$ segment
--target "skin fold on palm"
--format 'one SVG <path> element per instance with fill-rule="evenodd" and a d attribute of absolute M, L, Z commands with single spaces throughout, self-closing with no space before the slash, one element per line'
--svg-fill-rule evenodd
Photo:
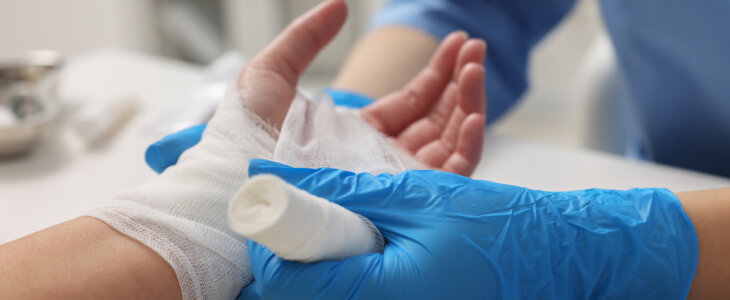
<path fill-rule="evenodd" d="M 375 103 L 361 110 L 361 116 L 376 129 L 393 139 L 397 145 L 413 155 L 420 161 L 433 168 L 468 176 L 473 172 L 480 158 L 484 132 L 486 101 L 483 64 L 486 53 L 486 44 L 482 40 L 470 39 L 462 32 L 455 32 L 445 38 L 427 66 L 400 91 L 384 96 Z M 267 47 L 249 62 L 239 76 L 237 84 L 245 106 L 279 130 L 295 95 L 299 77 L 315 57 L 337 34 L 347 18 L 347 6 L 343 0 L 329 0 L 295 20 Z"/>

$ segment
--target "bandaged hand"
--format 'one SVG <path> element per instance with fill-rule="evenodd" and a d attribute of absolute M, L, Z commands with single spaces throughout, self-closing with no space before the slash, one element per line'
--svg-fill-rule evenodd
<path fill-rule="evenodd" d="M 298 19 L 247 65 L 234 85 L 230 88 L 207 127 L 200 142 L 180 157 L 178 163 L 153 180 L 119 195 L 102 207 L 90 212 L 90 216 L 100 219 L 119 231 L 141 242 L 162 256 L 173 267 L 185 299 L 232 299 L 252 280 L 244 238 L 230 230 L 226 216 L 228 202 L 247 179 L 248 160 L 255 158 L 274 158 L 279 131 L 291 103 L 297 96 L 296 88 L 298 77 L 319 51 L 334 37 L 346 18 L 346 7 L 344 1 L 327 1 Z"/>
<path fill-rule="evenodd" d="M 665 189 L 589 190 L 566 192 L 547 192 L 477 180 L 439 171 L 409 171 L 396 175 L 383 174 L 376 176 L 331 169 L 298 169 L 267 161 L 255 160 L 250 163 L 249 174 L 273 174 L 314 195 L 325 198 L 369 219 L 376 225 L 386 240 L 385 253 L 361 255 L 344 260 L 304 264 L 282 260 L 263 246 L 249 240 L 249 252 L 255 281 L 244 290 L 241 298 L 260 296 L 265 299 L 518 299 L 686 299 L 698 260 L 698 243 L 693 226 L 675 195 Z"/>
<path fill-rule="evenodd" d="M 363 108 L 359 115 L 380 132 L 393 139 L 398 147 L 412 155 L 426 166 L 432 168 L 468 176 L 473 172 L 480 159 L 484 132 L 486 101 L 486 93 L 484 89 L 484 72 L 483 63 L 486 52 L 485 42 L 478 40 L 467 40 L 464 33 L 454 33 L 446 37 L 428 65 L 403 89 L 380 99 L 374 104 Z M 158 173 L 177 162 L 179 155 L 199 141 L 205 126 L 200 125 L 166 137 L 149 147 L 146 154 L 146 162 Z M 329 93 L 336 104 L 351 107 L 361 107 L 370 101 L 361 96 L 339 91 L 333 91 Z M 250 79 L 256 76 L 242 75 L 240 79 Z M 275 122 L 281 119 L 281 115 L 277 112 Z M 291 91 L 286 95 L 293 95 Z"/>
<path fill-rule="evenodd" d="M 251 60 L 220 104 L 197 145 L 180 156 L 178 163 L 153 180 L 121 194 L 89 215 L 105 222 L 118 231 L 139 241 L 155 251 L 171 265 L 177 276 L 184 297 L 222 299 L 235 297 L 252 279 L 245 240 L 229 228 L 226 215 L 229 200 L 248 179 L 248 161 L 257 158 L 270 159 L 297 166 L 318 167 L 329 166 L 361 172 L 380 173 L 396 173 L 410 167 L 420 166 L 411 154 L 395 149 L 387 137 L 377 133 L 365 120 L 380 120 L 378 110 L 369 113 L 347 110 L 336 110 L 329 99 L 309 100 L 297 94 L 296 86 L 299 76 L 316 55 L 335 35 L 346 19 L 345 1 L 330 0 L 325 2 L 294 22 L 262 52 Z M 459 54 L 466 37 L 456 33 L 439 50 L 434 61 L 447 61 L 447 64 L 433 63 L 432 70 L 413 80 L 430 86 L 439 84 L 442 91 L 432 91 L 439 96 L 427 101 L 451 101 L 438 114 L 443 118 L 443 111 L 462 111 L 453 122 L 475 124 L 474 119 L 483 120 L 483 106 L 467 104 L 471 101 L 483 102 L 483 98 L 466 101 L 467 96 L 458 91 L 470 92 L 469 83 L 481 80 L 451 80 L 453 73 L 464 74 L 458 78 L 483 77 L 483 67 L 471 65 L 472 57 Z M 464 130 L 460 124 L 444 123 L 440 131 L 457 141 L 451 149 L 453 155 L 462 156 L 477 152 L 464 152 L 465 145 L 481 146 L 481 136 L 470 139 L 458 139 Z M 404 116 L 414 123 L 431 115 L 431 110 L 415 111 L 404 112 Z M 413 98 L 402 98 L 419 93 L 415 91 L 392 98 L 408 105 Z M 483 123 L 477 129 L 466 126 L 468 132 L 482 132 Z M 390 128 L 391 123 L 383 123 L 383 128 Z M 444 134 L 430 137 L 440 140 Z M 483 96 L 483 89 L 476 94 Z"/>

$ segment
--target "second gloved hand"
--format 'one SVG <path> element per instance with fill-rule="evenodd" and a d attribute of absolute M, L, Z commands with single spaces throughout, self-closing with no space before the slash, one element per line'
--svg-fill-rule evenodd
<path fill-rule="evenodd" d="M 271 173 L 315 195 L 328 199 L 370 219 L 382 232 L 387 241 L 384 253 L 363 255 L 344 260 L 305 264 L 282 260 L 264 247 L 249 240 L 249 252 L 255 281 L 241 293 L 243 297 L 257 295 L 269 299 L 343 299 L 348 298 L 371 299 L 394 298 L 405 299 L 444 298 L 463 299 L 607 299 L 683 299 L 687 296 L 698 260 L 697 238 L 692 224 L 675 196 L 666 189 L 588 190 L 569 192 L 544 192 L 468 178 L 438 171 L 408 171 L 395 176 L 358 174 L 332 169 L 298 169 L 262 160 L 252 160 L 249 171 L 250 175 Z"/>

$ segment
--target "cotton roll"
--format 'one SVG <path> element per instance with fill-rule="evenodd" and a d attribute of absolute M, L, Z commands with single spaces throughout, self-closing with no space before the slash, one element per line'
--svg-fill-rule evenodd
<path fill-rule="evenodd" d="M 375 226 L 367 219 L 323 198 L 317 197 L 299 189 L 272 175 L 261 175 L 252 178 L 241 188 L 231 201 L 228 213 L 229 222 L 234 231 L 267 247 L 281 258 L 302 262 L 311 262 L 325 260 L 337 260 L 367 253 L 382 252 L 384 245 L 383 237 Z"/>
<path fill-rule="evenodd" d="M 93 146 L 108 138 L 121 128 L 133 115 L 137 109 L 137 99 L 133 97 L 125 97 L 101 103 L 93 104 L 83 109 L 76 115 L 72 121 L 73 127 L 77 135 L 82 138 L 87 145 Z"/>

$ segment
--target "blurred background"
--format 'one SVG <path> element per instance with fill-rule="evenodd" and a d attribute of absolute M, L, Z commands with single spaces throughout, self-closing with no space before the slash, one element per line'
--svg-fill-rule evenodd
<path fill-rule="evenodd" d="M 0 57 L 33 49 L 54 49 L 72 58 L 102 48 L 122 48 L 164 56 L 198 65 L 205 65 L 213 61 L 228 50 L 235 49 L 249 56 L 254 54 L 269 42 L 288 22 L 316 4 L 318 0 L 65 0 L 0 0 Z M 581 123 L 587 118 L 585 104 L 575 100 L 584 92 L 576 88 L 593 53 L 601 52 L 596 48 L 602 44 L 603 29 L 596 0 L 580 0 L 571 15 L 551 34 L 542 42 L 533 54 L 531 68 L 531 88 L 519 105 L 492 130 L 573 147 L 584 147 L 589 144 L 582 140 Z M 346 26 L 337 38 L 319 57 L 307 72 L 303 82 L 309 88 L 314 89 L 325 86 L 336 73 L 347 52 L 365 28 L 371 16 L 383 0 L 362 1 L 349 1 L 351 14 Z"/>

